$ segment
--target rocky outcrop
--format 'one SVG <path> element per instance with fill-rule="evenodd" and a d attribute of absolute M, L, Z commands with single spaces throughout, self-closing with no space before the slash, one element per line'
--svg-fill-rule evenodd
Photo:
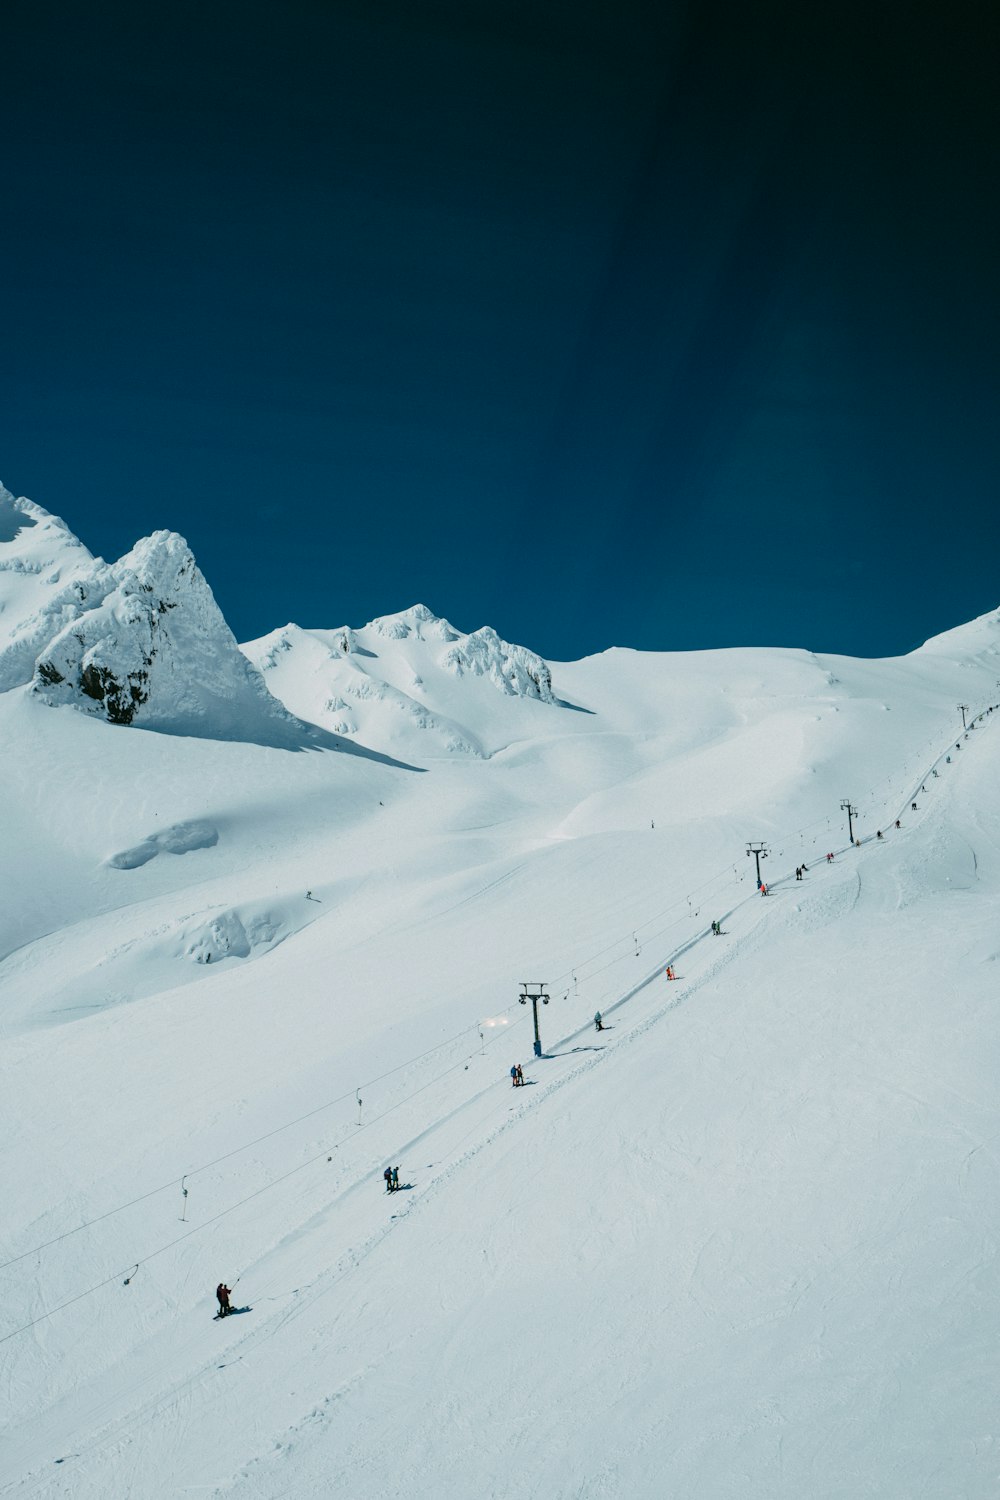
<path fill-rule="evenodd" d="M 550 670 L 547 663 L 539 656 L 523 647 L 506 643 L 491 627 L 484 627 L 469 635 L 446 654 L 444 665 L 458 677 L 466 673 L 487 678 L 508 696 L 534 698 L 547 703 L 555 703 Z"/>
<path fill-rule="evenodd" d="M 141 541 L 115 565 L 98 567 L 78 593 L 72 617 L 39 652 L 32 679 L 32 691 L 51 705 L 68 704 L 117 724 L 234 738 L 256 737 L 264 720 L 271 732 L 291 729 L 295 722 L 267 691 L 260 676 L 241 653 L 185 540 L 175 533 L 160 531 Z"/>

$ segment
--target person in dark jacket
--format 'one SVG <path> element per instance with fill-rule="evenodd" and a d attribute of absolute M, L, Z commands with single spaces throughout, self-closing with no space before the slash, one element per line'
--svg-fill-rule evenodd
<path fill-rule="evenodd" d="M 227 1316 L 231 1311 L 229 1300 L 231 1293 L 231 1289 L 223 1283 L 219 1283 L 216 1294 L 219 1304 L 219 1317 Z"/>

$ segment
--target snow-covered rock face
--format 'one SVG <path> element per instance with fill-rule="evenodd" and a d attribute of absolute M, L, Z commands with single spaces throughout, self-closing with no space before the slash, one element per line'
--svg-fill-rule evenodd
<path fill-rule="evenodd" d="M 67 622 L 76 617 L 94 595 L 95 579 L 103 567 L 68 529 L 64 522 L 24 497 L 15 497 L 0 484 L 0 693 L 30 682 L 38 654 Z"/>
<path fill-rule="evenodd" d="M 273 729 L 292 727 L 288 714 L 268 693 L 258 673 L 243 657 L 186 542 L 175 533 L 160 531 L 143 540 L 113 566 L 100 565 L 78 585 L 71 617 L 39 653 L 32 679 L 32 691 L 51 705 L 68 704 L 117 724 L 237 737 L 252 736 L 264 720 Z"/>
<path fill-rule="evenodd" d="M 535 698 L 554 704 L 550 669 L 543 659 L 523 647 L 507 644 L 491 627 L 483 627 L 466 637 L 445 656 L 445 666 L 459 677 L 467 672 L 487 678 L 509 696 Z"/>
<path fill-rule="evenodd" d="M 545 716 L 557 705 L 548 664 L 527 649 L 505 642 L 488 626 L 466 636 L 420 603 L 399 613 L 376 618 L 365 627 L 307 631 L 291 624 L 241 648 L 262 673 L 271 692 L 295 715 L 331 731 L 418 763 L 443 756 L 484 757 L 531 732 L 535 713 Z"/>
<path fill-rule="evenodd" d="M 418 604 L 406 610 L 371 621 L 367 629 L 387 639 L 394 640 L 414 639 L 429 641 L 456 641 L 460 634 L 444 619 L 436 616 L 426 605 Z"/>
<path fill-rule="evenodd" d="M 158 531 L 112 565 L 92 556 L 60 519 L 0 487 L 0 693 L 29 684 L 35 697 L 53 706 L 68 705 L 109 722 L 187 734 L 284 744 L 316 727 L 380 749 L 417 756 L 489 755 L 527 733 L 533 705 L 558 706 L 548 665 L 532 651 L 505 641 L 489 626 L 466 635 L 422 604 L 372 620 L 366 627 L 307 632 L 292 625 L 239 649 L 186 542 L 174 533 Z"/>

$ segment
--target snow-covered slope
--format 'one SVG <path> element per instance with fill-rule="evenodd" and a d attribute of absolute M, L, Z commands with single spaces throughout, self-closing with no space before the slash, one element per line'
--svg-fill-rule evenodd
<path fill-rule="evenodd" d="M 30 680 L 38 654 L 69 619 L 75 618 L 90 592 L 91 582 L 98 563 L 62 521 L 24 497 L 16 498 L 0 484 L 0 693 Z"/>
<path fill-rule="evenodd" d="M 291 624 L 241 648 L 261 672 L 271 692 L 299 717 L 370 746 L 422 761 L 456 753 L 484 757 L 515 739 L 544 731 L 546 716 L 537 712 L 536 705 L 565 708 L 555 697 L 549 665 L 528 649 L 505 642 L 489 626 L 464 635 L 421 604 L 373 621 L 363 628 L 305 631 Z"/>
<path fill-rule="evenodd" d="M 0 914 L 0 1160 L 3 1172 L 0 1488 L 13 1496 L 146 1500 L 193 1492 L 246 1499 L 597 1500 L 988 1497 L 997 1491 L 991 1428 L 998 1297 L 996 910 L 1000 890 L 999 617 L 985 616 L 896 661 L 859 661 L 786 650 L 653 655 L 622 651 L 552 667 L 551 703 L 516 674 L 526 697 L 446 658 L 472 641 L 420 610 L 352 632 L 280 632 L 247 649 L 292 712 L 321 724 L 328 697 L 358 706 L 353 739 L 429 767 L 425 775 L 363 756 L 293 755 L 252 740 L 134 734 L 83 713 L 58 713 L 23 688 L 0 694 L 8 887 Z M 542 1059 L 533 1059 L 531 1008 L 517 1003 L 523 980 L 546 982 Z M 213 1288 L 226 1277 L 244 1314 L 213 1324 Z M 747 841 L 767 843 L 768 898 L 757 895 Z M 848 846 L 841 801 L 851 799 L 861 847 Z M 380 1172 L 398 1162 L 404 1191 L 386 1196 Z M 520 1060 L 529 1086 L 513 1092 L 507 1070 Z M 371 696 L 342 691 L 352 672 Z"/>

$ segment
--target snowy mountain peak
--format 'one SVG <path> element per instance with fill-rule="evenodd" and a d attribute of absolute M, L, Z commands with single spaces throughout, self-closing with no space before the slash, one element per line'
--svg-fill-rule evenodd
<path fill-rule="evenodd" d="M 267 691 L 258 672 L 243 657 L 185 540 L 174 532 L 159 531 L 142 540 L 113 566 L 98 564 L 78 590 L 75 610 L 39 655 L 32 679 L 32 690 L 50 705 L 69 704 L 113 723 L 232 738 L 255 738 L 265 726 L 271 742 L 292 730 L 294 721 Z"/>
<path fill-rule="evenodd" d="M 416 604 L 408 609 L 372 620 L 367 628 L 386 639 L 399 640 L 408 639 L 453 641 L 459 639 L 459 633 L 445 619 L 438 617 L 424 604 Z"/>
<path fill-rule="evenodd" d="M 61 518 L 51 514 L 42 507 L 23 496 L 17 497 L 0 482 L 0 544 L 9 544 L 17 541 L 20 534 L 39 528 L 37 536 L 31 539 L 36 545 L 43 536 L 49 538 L 48 546 L 62 542 L 79 549 L 89 557 L 83 545 Z"/>
<path fill-rule="evenodd" d="M 533 652 L 504 641 L 488 626 L 466 636 L 421 603 L 397 613 L 379 617 L 363 627 L 305 631 L 292 624 L 241 647 L 249 659 L 265 676 L 269 690 L 295 715 L 335 733 L 419 764 L 439 756 L 470 755 L 479 759 L 524 736 L 540 706 L 558 706 L 548 664 Z"/>

